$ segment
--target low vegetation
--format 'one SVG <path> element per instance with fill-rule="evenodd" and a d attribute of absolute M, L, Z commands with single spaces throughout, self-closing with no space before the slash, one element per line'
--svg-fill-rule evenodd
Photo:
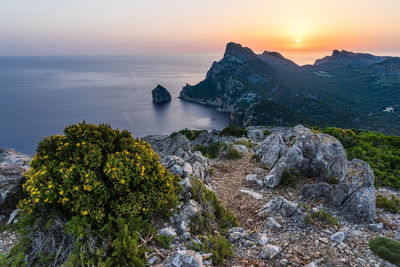
<path fill-rule="evenodd" d="M 233 256 L 234 254 L 231 243 L 227 239 L 225 236 L 217 236 L 207 235 L 200 239 L 201 243 L 197 243 L 193 242 L 190 248 L 198 251 L 202 251 L 208 253 L 213 253 L 211 258 L 214 265 L 220 266 L 224 266 L 225 260 Z"/>
<path fill-rule="evenodd" d="M 170 137 L 174 137 L 175 136 L 179 133 L 184 135 L 188 140 L 192 141 L 196 139 L 201 133 L 208 132 L 205 130 L 190 130 L 186 128 L 178 132 L 173 132 L 170 136 Z"/>
<path fill-rule="evenodd" d="M 157 236 L 156 234 L 156 239 L 159 243 L 164 249 L 170 249 L 170 244 L 173 240 L 176 237 L 174 236 L 170 236 L 166 234 L 158 234 Z"/>
<path fill-rule="evenodd" d="M 383 259 L 387 260 L 391 263 L 396 265 L 400 264 L 400 242 L 384 237 L 381 236 L 373 239 L 369 241 L 369 246 L 372 251 L 377 255 Z"/>
<path fill-rule="evenodd" d="M 204 146 L 197 145 L 193 146 L 192 150 L 194 151 L 198 151 L 202 152 L 203 155 L 211 159 L 216 159 L 214 158 L 222 157 L 231 160 L 243 158 L 239 151 L 232 146 L 232 144 L 220 143 L 216 142 L 212 142 L 211 144 Z"/>
<path fill-rule="evenodd" d="M 327 212 L 323 209 L 320 210 L 311 214 L 311 218 L 322 222 L 329 225 L 335 225 L 339 227 L 340 227 L 339 220 L 329 213 Z"/>
<path fill-rule="evenodd" d="M 376 198 L 376 207 L 381 208 L 385 210 L 397 214 L 395 213 L 400 213 L 400 199 L 396 198 L 393 194 L 390 199 L 385 196 L 381 195 L 377 195 Z"/>
<path fill-rule="evenodd" d="M 218 158 L 222 145 L 221 143 L 213 142 L 211 144 L 207 146 L 203 146 L 197 145 L 193 146 L 192 149 L 194 151 L 199 151 L 205 156 L 211 159 L 213 159 Z"/>
<path fill-rule="evenodd" d="M 328 183 L 329 182 L 331 184 L 338 184 L 340 183 L 340 179 L 332 175 L 330 176 L 329 177 Z"/>
<path fill-rule="evenodd" d="M 225 128 L 220 132 L 220 136 L 229 136 L 242 137 L 247 135 L 247 131 L 244 128 L 232 126 L 229 126 Z"/>
<path fill-rule="evenodd" d="M 347 156 L 349 160 L 356 158 L 366 161 L 374 171 L 375 177 L 375 186 L 388 186 L 396 189 L 400 189 L 400 136 L 388 136 L 381 133 L 358 130 L 345 130 L 337 128 L 328 128 L 320 130 L 337 138 L 342 143 L 346 150 Z"/>
<path fill-rule="evenodd" d="M 233 213 L 228 209 L 222 206 L 220 201 L 215 194 L 215 193 L 207 189 L 201 181 L 196 178 L 192 178 L 193 185 L 191 191 L 194 200 L 201 204 L 202 207 L 202 211 L 192 218 L 190 224 L 191 232 L 197 234 L 206 232 L 212 234 L 215 229 L 220 233 L 225 234 L 229 228 L 238 226 L 237 220 Z"/>
<path fill-rule="evenodd" d="M 231 145 L 230 144 L 228 145 L 226 144 L 225 146 L 227 147 L 223 148 L 225 151 L 224 157 L 229 160 L 241 159 L 242 157 L 241 153 Z"/>
<path fill-rule="evenodd" d="M 242 145 L 246 146 L 248 149 L 252 149 L 253 148 L 255 144 L 250 141 L 252 140 L 246 139 L 239 139 L 237 140 L 233 143 L 238 145 Z"/>
<path fill-rule="evenodd" d="M 264 136 L 268 136 L 272 133 L 268 130 L 264 130 L 263 132 Z"/>
<path fill-rule="evenodd" d="M 296 188 L 297 186 L 297 178 L 298 174 L 295 169 L 288 169 L 290 170 L 285 170 L 282 175 L 279 184 L 280 187 L 289 187 Z"/>
<path fill-rule="evenodd" d="M 154 235 L 153 218 L 162 216 L 177 205 L 180 178 L 173 175 L 160 164 L 158 156 L 146 142 L 133 138 L 128 131 L 113 130 L 109 125 L 93 125 L 82 123 L 64 128 L 64 134 L 45 138 L 39 143 L 36 154 L 30 165 L 31 169 L 26 175 L 26 183 L 22 186 L 27 196 L 19 202 L 19 206 L 24 212 L 18 222 L 17 229 L 19 236 L 18 244 L 12 249 L 7 258 L 7 264 L 14 266 L 38 264 L 45 266 L 53 265 L 80 266 L 143 266 L 146 262 L 145 257 L 147 237 Z"/>
<path fill-rule="evenodd" d="M 340 227 L 339 219 L 338 219 L 331 214 L 327 212 L 323 209 L 319 210 L 320 211 L 313 212 L 309 206 L 303 205 L 302 204 L 302 208 L 307 212 L 307 216 L 305 220 L 306 223 L 313 224 L 318 224 L 324 226 L 324 227 L 329 226 L 335 226 Z"/>

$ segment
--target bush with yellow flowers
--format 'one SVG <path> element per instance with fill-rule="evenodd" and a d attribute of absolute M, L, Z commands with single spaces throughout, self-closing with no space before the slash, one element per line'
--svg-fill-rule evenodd
<path fill-rule="evenodd" d="M 97 223 L 102 222 L 109 216 L 140 216 L 144 217 L 176 203 L 177 199 L 178 177 L 171 174 L 160 164 L 158 155 L 154 152 L 149 144 L 139 139 L 134 139 L 128 131 L 113 130 L 109 125 L 93 125 L 84 122 L 64 128 L 64 134 L 45 138 L 39 143 L 36 154 L 30 165 L 31 169 L 26 175 L 27 182 L 22 186 L 29 196 L 19 202 L 19 208 L 28 213 L 33 213 L 40 208 L 45 208 L 61 210 L 72 216 L 84 216 Z"/>

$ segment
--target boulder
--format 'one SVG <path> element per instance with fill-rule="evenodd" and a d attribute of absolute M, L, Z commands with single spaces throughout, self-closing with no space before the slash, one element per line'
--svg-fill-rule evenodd
<path fill-rule="evenodd" d="M 331 196 L 333 188 L 332 186 L 325 182 L 320 182 L 316 184 L 306 184 L 302 189 L 301 193 L 303 197 L 308 198 L 312 197 L 325 199 L 326 203 L 330 203 L 331 199 Z"/>
<path fill-rule="evenodd" d="M 17 152 L 11 149 L 0 149 L 0 214 L 8 214 L 15 209 L 16 201 L 17 203 L 18 193 L 20 192 L 22 183 L 23 183 L 24 179 L 23 173 L 29 170 L 29 163 L 32 159 L 32 157 Z"/>
<path fill-rule="evenodd" d="M 264 131 L 262 129 L 258 129 L 250 128 L 250 126 L 247 130 L 247 134 L 248 138 L 254 141 L 261 141 L 265 138 Z"/>
<path fill-rule="evenodd" d="M 152 90 L 152 94 L 153 102 L 156 103 L 160 103 L 167 102 L 171 101 L 171 96 L 167 89 L 160 85 L 156 85 L 158 86 L 156 88 Z"/>
<path fill-rule="evenodd" d="M 375 207 L 376 200 L 374 182 L 374 174 L 368 163 L 358 159 L 353 159 L 349 164 L 348 172 L 345 177 L 332 193 L 332 204 L 340 209 L 349 220 L 360 223 L 373 223 L 376 213 L 376 205 Z"/>
<path fill-rule="evenodd" d="M 271 228 L 276 230 L 280 230 L 282 227 L 282 225 L 273 218 L 271 217 L 269 217 L 266 222 L 266 225 Z"/>
<path fill-rule="evenodd" d="M 345 236 L 345 233 L 343 232 L 337 232 L 333 234 L 330 237 L 331 240 L 335 242 L 340 243 L 344 240 Z"/>
<path fill-rule="evenodd" d="M 328 181 L 332 176 L 342 181 L 347 173 L 348 166 L 348 162 L 344 148 L 340 142 L 335 138 L 329 135 L 318 133 L 314 133 L 309 129 L 300 125 L 292 128 L 279 128 L 271 134 L 255 149 L 255 153 L 265 167 L 272 170 L 263 180 L 267 187 L 276 187 L 279 183 L 284 170 L 293 169 L 305 176 L 312 177 L 316 177 L 321 181 Z"/>
<path fill-rule="evenodd" d="M 260 144 L 259 149 L 254 153 L 260 158 L 260 162 L 268 168 L 272 168 L 278 160 L 279 158 L 284 156 L 286 153 L 287 148 L 282 136 L 279 134 L 271 134 Z"/>
<path fill-rule="evenodd" d="M 282 197 L 274 197 L 262 208 L 260 210 L 258 214 L 260 216 L 267 215 L 269 216 L 278 214 L 284 217 L 288 220 L 292 222 L 296 223 L 300 225 L 303 225 L 307 216 L 307 213 L 303 211 L 299 205 Z M 267 224 L 271 222 L 270 218 Z"/>
<path fill-rule="evenodd" d="M 281 251 L 281 247 L 270 244 L 267 244 L 264 248 L 260 255 L 260 258 L 265 259 L 269 259 L 273 257 Z"/>
<path fill-rule="evenodd" d="M 174 214 L 174 218 L 173 216 L 175 222 L 180 223 L 183 221 L 185 221 L 188 225 L 190 222 L 191 218 L 201 211 L 202 209 L 201 205 L 197 202 L 191 199 L 177 214 Z"/>
<path fill-rule="evenodd" d="M 294 170 L 303 176 L 310 177 L 315 177 L 320 182 L 314 185 L 308 185 L 304 186 L 302 193 L 305 198 L 313 197 L 322 198 L 328 203 L 341 210 L 347 219 L 357 222 L 361 222 L 372 223 L 375 216 L 374 174 L 368 163 L 358 159 L 354 159 L 349 162 L 343 145 L 335 138 L 329 135 L 320 133 L 314 133 L 309 129 L 300 125 L 292 128 L 277 128 L 255 149 L 255 153 L 265 167 L 270 169 L 269 173 L 255 173 L 256 177 L 250 176 L 248 178 L 254 181 L 261 179 L 266 187 L 273 188 L 279 185 L 283 173 L 287 170 Z M 325 182 L 337 179 L 340 183 L 333 187 Z"/>
<path fill-rule="evenodd" d="M 371 169 L 369 164 L 361 160 L 357 159 L 354 159 L 349 162 L 349 166 L 348 171 L 345 177 L 341 182 L 341 184 L 346 184 L 349 188 L 349 192 L 350 194 L 363 187 L 369 187 L 374 185 L 374 174 L 372 169 Z"/>
<path fill-rule="evenodd" d="M 171 155 L 176 156 L 182 158 L 184 161 L 190 157 L 189 152 L 190 152 L 191 144 L 189 140 L 183 135 L 178 133 L 172 137 L 168 136 L 161 136 L 159 135 L 147 136 L 142 139 L 150 144 L 155 151 L 159 153 L 161 158 L 166 157 L 164 156 Z"/>
<path fill-rule="evenodd" d="M 208 181 L 209 175 L 210 162 L 208 158 L 204 157 L 199 150 L 193 153 L 191 150 L 191 143 L 184 135 L 177 133 L 176 135 L 170 136 L 147 136 L 142 138 L 152 146 L 153 150 L 160 155 L 160 162 L 164 167 L 169 169 L 172 173 L 180 175 L 183 178 L 193 176 L 203 181 Z"/>
<path fill-rule="evenodd" d="M 202 258 L 200 254 L 194 251 L 190 250 L 177 250 L 173 255 L 169 257 L 164 261 L 163 266 L 168 267 L 200 267 L 204 266 L 203 263 Z"/>
<path fill-rule="evenodd" d="M 359 223 L 373 223 L 374 219 L 376 215 L 376 205 L 375 190 L 373 186 L 369 187 L 364 187 L 351 194 L 348 199 L 341 208 L 345 217 L 351 221 Z"/>
<path fill-rule="evenodd" d="M 269 240 L 269 238 L 264 234 L 260 234 L 260 239 L 259 237 L 258 243 L 262 246 L 264 246 L 268 244 Z"/>
<path fill-rule="evenodd" d="M 372 224 L 368 224 L 368 227 L 371 231 L 378 232 L 382 231 L 384 228 L 384 224 L 382 223 L 370 223 Z"/>

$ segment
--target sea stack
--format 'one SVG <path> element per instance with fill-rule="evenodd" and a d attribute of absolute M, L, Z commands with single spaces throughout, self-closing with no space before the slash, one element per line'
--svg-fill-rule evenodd
<path fill-rule="evenodd" d="M 156 85 L 158 86 L 156 88 L 152 90 L 152 94 L 153 102 L 156 103 L 160 103 L 167 102 L 171 101 L 171 96 L 167 89 L 160 85 Z"/>

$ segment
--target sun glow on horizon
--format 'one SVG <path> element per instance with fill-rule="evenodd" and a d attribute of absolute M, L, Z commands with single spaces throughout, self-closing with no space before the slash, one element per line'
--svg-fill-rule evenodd
<path fill-rule="evenodd" d="M 172 1 L 150 0 L 146 1 L 132 0 L 89 0 L 85 1 L 75 0 L 19 0 L 1 0 L 0 10 L 7 10 L 0 17 L 0 55 L 71 54 L 123 54 L 153 52 L 180 52 L 221 51 L 227 43 L 233 41 L 256 50 L 283 51 L 289 50 L 298 51 L 308 51 L 342 49 L 358 51 L 375 50 L 397 50 L 400 45 L 400 21 L 398 17 L 400 1 L 396 0 L 375 1 L 356 0 L 352 1 L 338 0 L 327 5 L 325 1 L 317 0 L 302 1 L 282 0 L 258 0 L 246 1 L 234 0 Z"/>

